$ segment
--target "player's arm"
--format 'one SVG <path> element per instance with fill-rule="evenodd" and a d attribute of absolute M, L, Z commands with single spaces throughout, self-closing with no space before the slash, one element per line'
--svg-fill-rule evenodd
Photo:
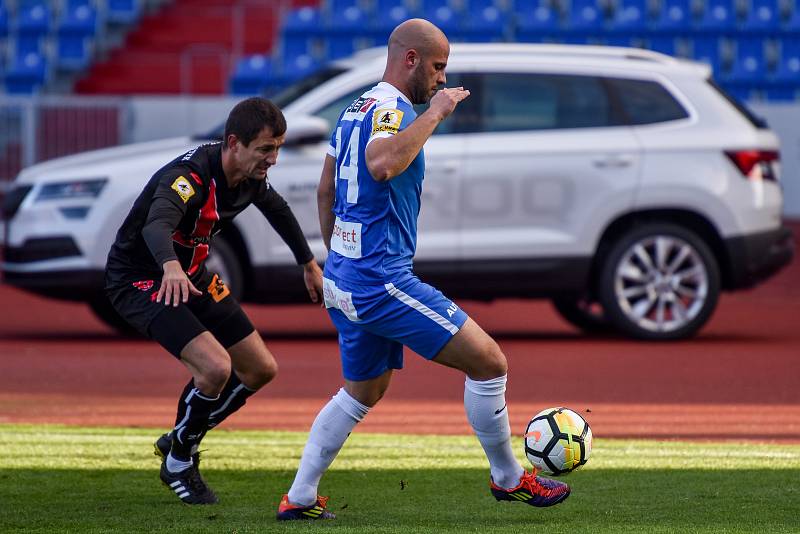
<path fill-rule="evenodd" d="M 269 187 L 261 198 L 254 203 L 282 239 L 290 248 L 298 264 L 303 267 L 304 282 L 312 302 L 319 302 L 322 294 L 322 272 L 316 262 L 298 222 L 287 202 L 283 198 L 274 188 Z"/>
<path fill-rule="evenodd" d="M 333 208 L 335 197 L 335 175 L 336 159 L 328 153 L 325 159 L 321 177 L 317 192 L 317 199 L 319 216 L 321 233 L 326 248 L 330 251 L 330 242 L 335 221 L 335 216 L 333 212 Z"/>
<path fill-rule="evenodd" d="M 370 173 L 377 182 L 388 181 L 405 171 L 420 151 L 439 123 L 452 113 L 458 103 L 466 98 L 470 94 L 468 90 L 459 87 L 443 89 L 437 92 L 431 100 L 429 109 L 419 116 L 407 127 L 392 135 L 371 140 L 368 144 L 365 151 L 366 164 Z M 379 109 L 373 113 L 380 113 Z"/>
<path fill-rule="evenodd" d="M 187 302 L 190 293 L 197 295 L 202 294 L 191 282 L 179 262 L 172 243 L 172 235 L 187 211 L 189 202 L 196 202 L 200 197 L 186 177 L 186 175 L 177 175 L 171 174 L 162 178 L 158 185 L 151 204 L 145 224 L 142 229 L 142 236 L 157 264 L 162 267 L 163 273 L 162 282 L 156 297 L 156 303 L 164 299 L 164 304 L 176 306 L 181 302 Z M 189 183 L 189 189 L 186 188 L 185 183 Z"/>

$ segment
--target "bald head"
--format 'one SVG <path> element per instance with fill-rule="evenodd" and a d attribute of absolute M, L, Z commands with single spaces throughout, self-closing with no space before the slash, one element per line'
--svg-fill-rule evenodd
<path fill-rule="evenodd" d="M 411 19 L 402 23 L 395 28 L 389 37 L 388 48 L 389 61 L 402 60 L 408 50 L 415 49 L 422 57 L 449 47 L 449 43 L 444 33 L 432 23 L 423 19 Z"/>
<path fill-rule="evenodd" d="M 396 27 L 389 37 L 387 63 L 383 81 L 389 82 L 409 97 L 413 104 L 422 104 L 428 102 L 439 86 L 446 82 L 445 71 L 449 54 L 449 41 L 442 31 L 429 21 L 421 19 L 412 19 L 402 23 Z"/>

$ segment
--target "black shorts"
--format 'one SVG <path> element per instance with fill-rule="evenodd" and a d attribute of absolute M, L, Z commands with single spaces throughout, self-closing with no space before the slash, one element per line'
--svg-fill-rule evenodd
<path fill-rule="evenodd" d="M 232 295 L 229 289 L 215 273 L 206 272 L 194 286 L 204 294 L 198 296 L 190 295 L 187 303 L 181 303 L 176 307 L 155 301 L 162 280 L 145 279 L 105 290 L 107 295 L 118 314 L 145 336 L 156 341 L 172 354 L 180 359 L 180 351 L 193 339 L 208 330 L 226 349 L 242 340 L 255 330 L 252 324 Z"/>

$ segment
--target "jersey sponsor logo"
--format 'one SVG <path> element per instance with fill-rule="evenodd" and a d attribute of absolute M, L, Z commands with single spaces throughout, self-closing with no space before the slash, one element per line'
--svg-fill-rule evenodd
<path fill-rule="evenodd" d="M 347 109 L 347 113 L 365 113 L 376 100 L 377 99 L 371 98 L 358 97 Z"/>
<path fill-rule="evenodd" d="M 376 109 L 373 115 L 372 135 L 377 133 L 386 132 L 393 135 L 398 132 L 401 124 L 404 113 L 397 109 Z"/>
<path fill-rule="evenodd" d="M 176 191 L 184 203 L 187 203 L 190 198 L 195 195 L 195 191 L 191 184 L 186 177 L 182 176 L 177 177 L 171 186 L 174 191 Z"/>
<path fill-rule="evenodd" d="M 219 302 L 229 295 L 230 295 L 230 291 L 229 287 L 225 284 L 223 280 L 219 278 L 218 274 L 214 274 L 213 278 L 210 284 L 207 289 L 209 293 L 212 297 L 215 302 Z"/>
<path fill-rule="evenodd" d="M 142 281 L 137 281 L 132 283 L 133 286 L 141 291 L 145 292 L 151 290 L 154 285 L 154 280 L 144 280 Z"/>
<path fill-rule="evenodd" d="M 343 256 L 350 258 L 362 258 L 361 244 L 362 232 L 362 223 L 346 222 L 337 217 L 334 224 L 333 232 L 331 238 L 331 249 Z"/>
<path fill-rule="evenodd" d="M 332 308 L 339 309 L 351 321 L 356 322 L 360 321 L 357 311 L 353 303 L 352 297 L 352 293 L 343 291 L 337 287 L 334 281 L 323 277 L 323 295 L 326 308 Z"/>

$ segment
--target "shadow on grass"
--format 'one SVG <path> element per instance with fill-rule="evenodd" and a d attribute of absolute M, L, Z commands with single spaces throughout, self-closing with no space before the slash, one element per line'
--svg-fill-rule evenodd
<path fill-rule="evenodd" d="M 488 491 L 485 471 L 472 469 L 331 471 L 323 481 L 322 491 L 332 497 L 329 506 L 339 517 L 334 522 L 280 524 L 273 519 L 279 498 L 293 479 L 293 472 L 256 470 L 249 471 L 205 470 L 205 476 L 221 498 L 219 506 L 185 507 L 165 488 L 160 486 L 156 470 L 48 470 L 0 469 L 0 532 L 112 531 L 127 532 L 282 532 L 296 530 L 330 530 L 338 532 L 389 533 L 490 532 L 507 533 L 648 532 L 795 532 L 800 530 L 800 491 L 797 470 L 715 470 L 585 470 L 566 477 L 574 492 L 565 503 L 550 509 L 534 509 L 518 503 L 496 503 Z"/>

